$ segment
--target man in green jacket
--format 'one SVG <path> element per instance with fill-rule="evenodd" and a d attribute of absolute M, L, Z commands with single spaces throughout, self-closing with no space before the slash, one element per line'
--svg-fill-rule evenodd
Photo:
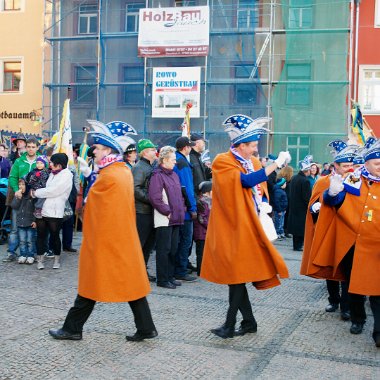
<path fill-rule="evenodd" d="M 36 167 L 37 150 L 39 145 L 38 139 L 32 137 L 26 140 L 26 152 L 21 155 L 18 159 L 16 159 L 11 169 L 9 176 L 9 189 L 8 193 L 12 199 L 7 199 L 7 203 L 10 204 L 15 194 L 20 191 L 18 185 L 18 181 Z M 2 262 L 9 262 L 14 261 L 17 257 L 16 251 L 19 245 L 16 222 L 17 216 L 17 210 L 12 210 L 11 217 L 12 223 L 8 243 L 8 255 Z"/>

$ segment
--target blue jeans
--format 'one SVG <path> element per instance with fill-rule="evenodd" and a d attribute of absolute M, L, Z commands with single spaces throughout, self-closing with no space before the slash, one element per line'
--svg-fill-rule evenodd
<path fill-rule="evenodd" d="M 185 220 L 183 225 L 180 226 L 179 237 L 179 241 L 178 248 L 176 253 L 175 268 L 174 274 L 178 277 L 183 277 L 187 275 L 187 270 L 189 251 L 192 244 L 193 230 L 193 220 Z"/>
<path fill-rule="evenodd" d="M 284 235 L 284 222 L 286 211 L 280 212 L 276 212 L 275 210 L 274 215 L 274 224 L 276 231 L 277 235 Z"/>
<path fill-rule="evenodd" d="M 11 254 L 16 255 L 16 251 L 19 245 L 19 241 L 17 223 L 17 210 L 12 209 L 11 214 L 11 229 L 8 240 L 8 252 Z"/>
<path fill-rule="evenodd" d="M 36 234 L 34 229 L 30 227 L 18 227 L 19 244 L 20 250 L 20 256 L 29 257 L 34 257 L 35 251 L 35 240 Z"/>

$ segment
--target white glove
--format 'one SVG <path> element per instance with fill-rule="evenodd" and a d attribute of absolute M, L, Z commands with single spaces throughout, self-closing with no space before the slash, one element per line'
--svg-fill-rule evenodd
<path fill-rule="evenodd" d="M 285 152 L 283 151 L 279 153 L 278 158 L 274 161 L 278 167 L 279 168 L 283 167 L 283 166 L 291 161 L 291 157 L 289 152 L 287 151 Z"/>
<path fill-rule="evenodd" d="M 77 157 L 77 158 L 79 165 L 79 169 L 81 173 L 82 173 L 84 177 L 86 177 L 90 176 L 91 172 L 91 170 L 89 166 L 88 165 L 87 161 L 80 157 Z"/>
<path fill-rule="evenodd" d="M 311 209 L 313 213 L 317 213 L 319 212 L 321 207 L 321 203 L 319 202 L 317 202 L 313 204 L 311 208 Z"/>
<path fill-rule="evenodd" d="M 337 174 L 330 177 L 330 184 L 328 192 L 328 195 L 334 197 L 344 189 L 343 180 L 342 176 Z"/>

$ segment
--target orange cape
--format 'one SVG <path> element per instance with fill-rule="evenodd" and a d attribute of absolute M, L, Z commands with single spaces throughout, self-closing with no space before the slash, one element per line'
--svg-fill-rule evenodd
<path fill-rule="evenodd" d="M 84 215 L 83 230 L 83 241 L 80 253 L 79 264 L 79 280 L 78 291 L 79 295 L 96 301 L 107 302 L 126 302 L 142 298 L 150 292 L 150 287 L 147 275 L 143 256 L 136 227 L 136 219 L 134 199 L 133 178 L 130 170 L 122 163 L 115 163 L 99 171 L 101 172 L 89 192 Z"/>
<path fill-rule="evenodd" d="M 213 199 L 201 270 L 201 277 L 209 281 L 221 284 L 237 284 L 251 282 L 259 289 L 264 289 L 279 285 L 278 275 L 283 278 L 288 278 L 288 271 L 284 260 L 266 236 L 254 206 L 251 189 L 242 187 L 240 174 L 245 172 L 242 166 L 236 161 L 231 152 L 217 155 L 213 163 Z M 261 169 L 261 164 L 257 159 L 252 158 L 255 170 Z M 267 195 L 266 183 L 260 183 L 263 193 Z"/>

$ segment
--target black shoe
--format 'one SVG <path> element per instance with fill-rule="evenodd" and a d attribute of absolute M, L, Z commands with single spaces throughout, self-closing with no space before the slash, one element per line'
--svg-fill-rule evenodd
<path fill-rule="evenodd" d="M 155 330 L 152 331 L 148 333 L 144 333 L 137 331 L 134 335 L 130 336 L 126 336 L 126 340 L 128 341 L 137 342 L 143 341 L 145 339 L 150 339 L 154 338 L 158 336 L 158 332 Z"/>
<path fill-rule="evenodd" d="M 150 275 L 148 273 L 148 278 L 149 282 L 156 282 L 156 277 L 152 275 Z"/>
<path fill-rule="evenodd" d="M 378 331 L 377 333 L 375 332 L 374 331 L 372 335 L 375 342 L 376 347 L 378 347 L 379 349 L 380 345 L 380 334 Z"/>
<path fill-rule="evenodd" d="M 328 312 L 334 312 L 338 309 L 339 305 L 340 304 L 330 304 L 326 306 L 325 311 Z"/>
<path fill-rule="evenodd" d="M 303 248 L 293 248 L 293 252 L 294 251 L 302 252 L 303 250 Z"/>
<path fill-rule="evenodd" d="M 197 278 L 193 276 L 191 276 L 187 274 L 188 275 L 182 276 L 176 276 L 175 278 L 178 280 L 180 280 L 188 282 L 192 282 L 197 281 Z"/>
<path fill-rule="evenodd" d="M 248 333 L 256 333 L 257 331 L 257 325 L 255 326 L 249 326 L 251 327 L 244 326 L 246 327 L 240 326 L 240 328 L 239 329 L 235 331 L 234 335 L 237 336 L 242 336 Z"/>
<path fill-rule="evenodd" d="M 350 320 L 351 316 L 350 317 L 350 312 L 348 311 L 341 311 L 341 318 L 343 321 L 347 321 Z"/>
<path fill-rule="evenodd" d="M 220 327 L 215 329 L 210 330 L 212 333 L 224 339 L 229 338 L 233 338 L 235 334 L 234 327 L 228 327 L 228 328 L 223 325 L 223 326 Z"/>
<path fill-rule="evenodd" d="M 288 238 L 292 238 L 292 235 L 288 233 L 284 235 L 286 236 L 284 237 Z"/>
<path fill-rule="evenodd" d="M 63 251 L 74 253 L 78 252 L 77 251 L 77 250 L 71 247 L 66 247 L 68 248 L 63 248 Z"/>
<path fill-rule="evenodd" d="M 60 340 L 81 340 L 82 338 L 82 333 L 70 333 L 61 329 L 51 329 L 50 331 L 49 329 L 49 334 L 54 338 Z"/>
<path fill-rule="evenodd" d="M 174 283 L 168 282 L 166 283 L 157 283 L 157 286 L 160 287 L 170 289 L 176 289 L 176 285 L 172 284 Z"/>
<path fill-rule="evenodd" d="M 176 286 L 181 286 L 182 284 L 181 282 L 175 279 L 173 279 L 169 281 L 170 283 Z"/>
<path fill-rule="evenodd" d="M 363 330 L 364 323 L 359 323 L 353 322 L 350 329 L 350 333 L 353 334 L 361 334 Z"/>

